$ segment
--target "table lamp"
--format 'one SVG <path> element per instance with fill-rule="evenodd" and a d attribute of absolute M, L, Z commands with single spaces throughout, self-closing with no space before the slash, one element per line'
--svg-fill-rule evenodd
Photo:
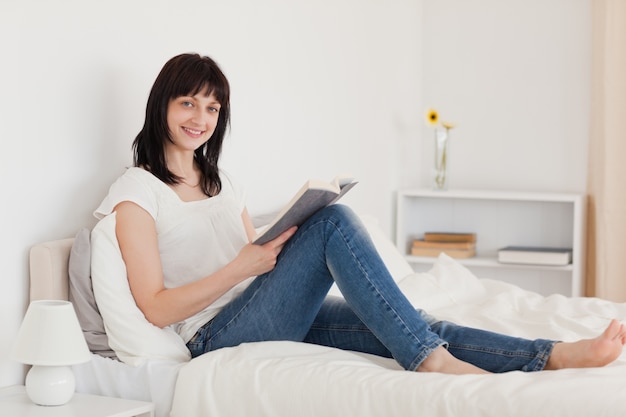
<path fill-rule="evenodd" d="M 12 358 L 21 363 L 33 365 L 27 375 L 25 384 L 27 395 L 35 404 L 49 406 L 61 405 L 67 403 L 73 396 L 75 389 L 75 380 L 73 372 L 69 365 L 90 361 L 91 356 L 85 340 L 72 304 L 68 301 L 52 300 L 31 301 L 19 330 L 12 354 Z"/>

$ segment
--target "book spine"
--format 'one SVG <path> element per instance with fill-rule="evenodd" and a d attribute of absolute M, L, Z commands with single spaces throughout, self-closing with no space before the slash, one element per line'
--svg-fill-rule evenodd
<path fill-rule="evenodd" d="M 413 241 L 412 248 L 428 248 L 451 249 L 466 250 L 471 249 L 475 249 L 476 245 L 474 242 L 466 242 L 444 241 L 433 241 L 419 240 L 417 239 Z"/>
<path fill-rule="evenodd" d="M 431 232 L 424 232 L 424 241 L 447 242 L 476 242 L 476 233 L 453 233 Z"/>
<path fill-rule="evenodd" d="M 542 265 L 562 266 L 570 264 L 572 260 L 571 252 L 567 251 L 557 252 L 548 250 L 541 251 L 543 250 L 522 250 L 502 249 L 498 251 L 498 261 L 502 263 L 527 264 Z"/>
<path fill-rule="evenodd" d="M 442 252 L 453 258 L 470 258 L 476 256 L 476 251 L 473 249 L 449 249 L 431 248 L 413 247 L 411 250 L 411 255 L 416 256 L 435 257 L 439 256 Z"/>

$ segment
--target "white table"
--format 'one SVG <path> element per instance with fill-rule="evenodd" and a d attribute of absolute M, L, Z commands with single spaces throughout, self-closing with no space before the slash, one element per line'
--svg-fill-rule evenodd
<path fill-rule="evenodd" d="M 13 417 L 130 417 L 154 417 L 154 404 L 147 402 L 91 395 L 75 393 L 71 400 L 66 404 L 59 406 L 40 406 L 33 403 L 28 397 L 23 386 L 11 386 L 0 389 L 0 416 Z"/>

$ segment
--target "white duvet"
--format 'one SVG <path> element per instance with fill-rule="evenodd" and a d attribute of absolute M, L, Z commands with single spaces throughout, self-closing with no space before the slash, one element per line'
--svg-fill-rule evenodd
<path fill-rule="evenodd" d="M 451 376 L 440 374 L 413 373 L 401 370 L 393 360 L 306 344 L 289 342 L 263 342 L 222 349 L 192 360 L 180 368 L 171 413 L 171 417 L 256 417 L 395 416 L 460 417 L 483 416 L 575 417 L 626 416 L 626 353 L 609 367 L 529 373 L 515 372 L 496 375 Z M 567 341 L 596 336 L 615 318 L 626 321 L 626 305 L 591 298 L 568 298 L 558 295 L 544 297 L 498 281 L 480 280 L 453 260 L 442 255 L 429 273 L 412 273 L 399 280 L 399 285 L 415 306 L 425 309 L 435 316 L 462 324 L 529 338 L 543 337 Z"/>
<path fill-rule="evenodd" d="M 520 416 L 581 417 L 626 416 L 626 352 L 610 366 L 604 368 L 487 375 L 450 376 L 441 374 L 419 374 L 401 370 L 393 360 L 306 344 L 289 342 L 262 342 L 218 350 L 184 363 L 151 360 L 136 367 L 95 356 L 91 362 L 75 367 L 78 391 L 155 402 L 156 417 L 301 417 L 352 416 L 365 417 L 422 416 L 427 417 Z M 626 303 L 616 303 L 590 298 L 569 298 L 558 295 L 545 297 L 499 281 L 479 279 L 454 260 L 442 254 L 428 273 L 415 273 L 389 239 L 385 237 L 373 219 L 364 218 L 378 250 L 394 278 L 413 305 L 438 317 L 461 324 L 528 338 L 549 338 L 566 341 L 594 337 L 602 332 L 613 317 L 626 323 Z M 340 294 L 334 287 L 331 293 Z"/>

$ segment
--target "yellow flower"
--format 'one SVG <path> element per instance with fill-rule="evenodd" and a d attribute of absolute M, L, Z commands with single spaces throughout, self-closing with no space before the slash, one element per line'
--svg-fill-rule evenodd
<path fill-rule="evenodd" d="M 439 120 L 439 118 L 438 114 L 436 110 L 431 108 L 427 111 L 426 115 L 426 119 L 429 125 L 434 126 L 436 126 Z"/>
<path fill-rule="evenodd" d="M 431 126 L 435 127 L 441 124 L 441 126 L 447 130 L 453 129 L 456 125 L 455 123 L 447 121 L 439 121 L 439 115 L 437 111 L 433 108 L 429 108 L 425 115 L 427 123 Z"/>

